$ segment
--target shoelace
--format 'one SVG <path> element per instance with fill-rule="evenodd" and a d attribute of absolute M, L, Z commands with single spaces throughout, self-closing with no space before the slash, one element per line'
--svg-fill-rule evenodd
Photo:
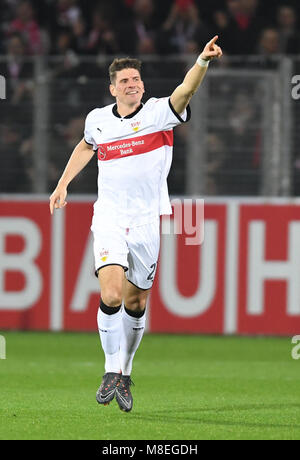
<path fill-rule="evenodd" d="M 105 384 L 104 389 L 107 391 L 111 385 L 113 385 L 118 378 L 117 376 L 114 376 L 112 380 L 111 380 L 109 384 L 107 383 Z"/>
<path fill-rule="evenodd" d="M 135 386 L 133 380 L 132 382 L 131 378 L 127 379 L 125 379 L 121 377 L 119 382 L 117 385 L 119 391 L 127 397 L 128 396 L 128 392 L 127 387 L 134 386 Z"/>

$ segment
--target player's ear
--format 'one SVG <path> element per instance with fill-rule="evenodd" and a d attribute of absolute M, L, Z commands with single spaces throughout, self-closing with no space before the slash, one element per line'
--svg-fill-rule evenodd
<path fill-rule="evenodd" d="M 114 85 L 112 84 L 111 83 L 109 87 L 111 95 L 114 97 L 116 97 L 116 90 Z"/>

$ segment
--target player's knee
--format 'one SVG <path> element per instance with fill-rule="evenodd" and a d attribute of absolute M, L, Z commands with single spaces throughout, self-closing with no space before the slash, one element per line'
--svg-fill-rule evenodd
<path fill-rule="evenodd" d="M 126 307 L 136 312 L 141 312 L 145 310 L 146 306 L 147 299 L 142 297 L 142 298 L 138 296 L 134 296 L 129 299 L 128 300 L 126 303 Z"/>
<path fill-rule="evenodd" d="M 121 289 L 114 288 L 110 288 L 112 289 L 105 290 L 101 292 L 101 297 L 105 305 L 109 306 L 110 307 L 116 307 L 121 305 L 122 303 L 122 293 Z"/>

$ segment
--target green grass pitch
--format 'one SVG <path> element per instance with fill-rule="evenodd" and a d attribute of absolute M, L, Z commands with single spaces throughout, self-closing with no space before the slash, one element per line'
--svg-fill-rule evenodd
<path fill-rule="evenodd" d="M 96 404 L 95 395 L 103 374 L 103 358 L 97 333 L 53 333 L 7 332 L 1 332 L 6 340 L 6 360 L 0 360 L 0 379 L 1 383 L 0 402 L 0 439 L 86 439 L 109 440 L 187 440 L 222 439 L 300 439 L 300 362 L 291 358 L 292 343 L 290 338 L 263 338 L 171 335 L 145 335 L 135 358 L 132 377 L 135 383 L 133 389 L 134 407 L 131 413 L 122 413 L 114 400 L 107 408 Z"/>

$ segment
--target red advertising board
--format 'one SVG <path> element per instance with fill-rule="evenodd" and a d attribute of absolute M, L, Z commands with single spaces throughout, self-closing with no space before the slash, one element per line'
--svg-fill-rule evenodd
<path fill-rule="evenodd" d="M 187 217 L 183 211 L 187 207 L 183 201 L 181 218 L 183 225 L 180 232 L 176 231 L 178 215 L 176 211 L 170 220 L 163 218 L 160 257 L 149 305 L 148 332 L 236 334 L 300 335 L 300 205 L 297 201 L 225 199 L 221 200 L 211 200 L 205 203 L 204 239 L 201 245 L 190 243 L 191 233 L 185 225 Z M 71 199 L 64 211 L 58 211 L 51 217 L 49 213 L 48 198 L 16 197 L 0 200 L 0 329 L 63 330 L 97 330 L 96 315 L 99 302 L 99 283 L 94 274 L 93 241 L 90 229 L 93 201 Z"/>
<path fill-rule="evenodd" d="M 93 252 L 93 240 L 90 228 L 93 210 L 91 203 L 74 203 L 70 202 L 66 208 L 65 229 L 65 273 L 64 314 L 63 322 L 65 330 L 93 330 L 97 329 L 96 318 L 100 300 L 99 285 L 98 281 L 95 276 Z"/>
<path fill-rule="evenodd" d="M 240 249 L 239 254 L 238 329 L 238 333 L 257 334 L 290 334 L 299 333 L 300 329 L 300 206 L 290 205 L 240 205 Z"/>
<path fill-rule="evenodd" d="M 200 245 L 186 245 L 187 235 L 184 231 L 177 235 L 172 232 L 162 236 L 160 259 L 156 278 L 151 295 L 150 330 L 157 332 L 184 332 L 223 333 L 225 302 L 224 288 L 225 269 L 226 221 L 226 204 L 205 206 L 205 225 L 204 242 Z"/>
<path fill-rule="evenodd" d="M 44 202 L 0 201 L 0 327 L 16 329 L 48 329 L 50 312 L 50 285 L 49 278 L 51 258 L 51 222 L 48 209 Z"/>

